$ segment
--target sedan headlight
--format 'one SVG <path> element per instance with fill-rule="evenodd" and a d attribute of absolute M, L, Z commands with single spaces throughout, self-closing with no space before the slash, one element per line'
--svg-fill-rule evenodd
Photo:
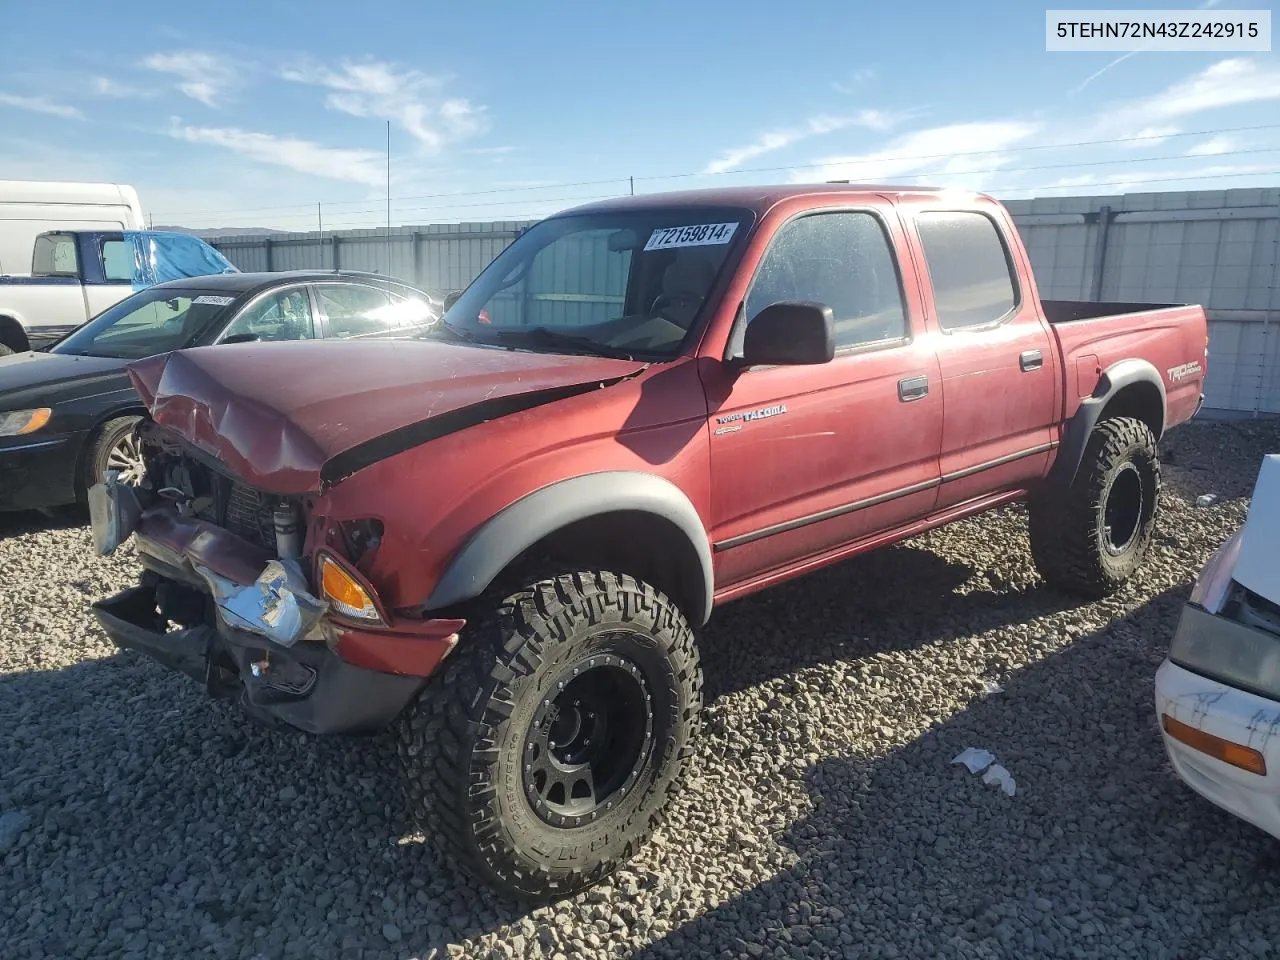
<path fill-rule="evenodd" d="M 1203 568 L 1192 590 L 1189 600 L 1212 614 L 1217 614 L 1221 609 L 1229 592 L 1241 543 L 1241 533 L 1239 530 L 1212 555 Z"/>
<path fill-rule="evenodd" d="M 51 408 L 37 408 L 33 409 L 0 412 L 0 437 L 25 435 L 37 431 L 46 425 L 51 415 Z"/>

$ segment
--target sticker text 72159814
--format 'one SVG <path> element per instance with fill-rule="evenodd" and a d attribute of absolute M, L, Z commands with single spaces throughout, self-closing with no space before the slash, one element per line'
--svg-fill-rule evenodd
<path fill-rule="evenodd" d="M 735 221 L 726 223 L 700 224 L 654 229 L 643 250 L 649 251 L 694 246 L 727 244 L 732 238 L 738 225 Z"/>

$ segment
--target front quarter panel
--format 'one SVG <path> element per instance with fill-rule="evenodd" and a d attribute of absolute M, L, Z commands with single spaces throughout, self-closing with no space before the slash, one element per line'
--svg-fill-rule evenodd
<path fill-rule="evenodd" d="M 384 525 L 383 541 L 365 572 L 388 608 L 401 609 L 426 605 L 450 562 L 486 523 L 529 494 L 565 480 L 618 471 L 654 476 L 675 486 L 691 504 L 705 533 L 710 497 L 707 455 L 705 399 L 693 360 L 652 366 L 634 379 L 466 428 L 366 467 L 314 499 L 308 533 L 309 548 L 341 544 L 341 520 L 376 518 Z"/>

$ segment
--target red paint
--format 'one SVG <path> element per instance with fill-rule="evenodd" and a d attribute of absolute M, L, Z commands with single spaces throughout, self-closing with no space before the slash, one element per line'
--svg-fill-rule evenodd
<path fill-rule="evenodd" d="M 1049 471 L 1066 421 L 1078 408 L 1085 364 L 1103 370 L 1128 357 L 1146 359 L 1163 377 L 1168 397 L 1167 427 L 1191 417 L 1203 391 L 1206 317 L 1200 307 L 1164 308 L 1050 325 L 1024 250 L 1006 210 L 987 197 L 920 190 L 834 185 L 737 189 L 627 198 L 588 206 L 590 210 L 701 204 L 751 208 L 756 218 L 741 254 L 717 287 L 701 335 L 683 357 L 644 368 L 627 361 L 495 350 L 431 341 L 253 344 L 183 352 L 134 365 L 135 378 L 157 420 L 223 460 L 229 470 L 270 493 L 310 492 L 307 553 L 327 545 L 342 552 L 331 532 L 344 519 L 379 518 L 386 532 L 373 560 L 360 566 L 388 611 L 423 605 L 450 559 L 485 521 L 531 492 L 561 480 L 608 470 L 642 471 L 680 486 L 699 513 L 715 553 L 715 595 L 719 602 L 1022 495 Z M 732 326 L 757 264 L 779 226 L 796 213 L 826 208 L 870 209 L 885 219 L 899 261 L 912 339 L 904 344 L 839 355 L 827 365 L 734 370 L 722 360 Z M 933 292 L 912 218 L 921 208 L 983 212 L 994 219 L 1005 238 L 1022 293 L 1010 320 L 991 329 L 942 333 L 934 316 Z M 321 492 L 317 473 L 325 460 L 371 437 L 490 398 L 634 374 L 614 385 L 465 427 L 366 467 Z M 413 631 L 397 624 L 394 639 L 374 653 L 374 632 L 343 627 L 351 655 L 397 664 Z M 915 492 L 727 548 L 722 542 L 911 487 Z M 740 431 L 716 433 L 717 417 L 785 402 L 787 415 L 743 423 Z M 905 404 L 897 396 L 897 380 L 921 375 L 929 381 L 928 397 Z M 1043 367 L 1023 372 L 1018 355 L 1033 348 L 1043 354 Z M 986 470 L 989 461 L 1037 447 L 1045 450 Z M 1177 380 L 1168 372 L 1194 362 L 1199 368 Z"/>
<path fill-rule="evenodd" d="M 346 662 L 356 666 L 388 673 L 425 677 L 431 674 L 457 642 L 457 634 L 465 625 L 465 620 L 446 619 L 395 623 L 395 631 L 385 630 L 379 631 L 343 626 L 336 626 L 336 652 Z"/>

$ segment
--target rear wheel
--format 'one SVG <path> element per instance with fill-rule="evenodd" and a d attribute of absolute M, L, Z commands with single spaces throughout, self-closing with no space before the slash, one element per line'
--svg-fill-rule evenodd
<path fill-rule="evenodd" d="M 102 481 L 108 469 L 118 471 L 120 480 L 127 483 L 139 484 L 146 474 L 140 444 L 136 435 L 136 427 L 142 418 L 135 416 L 126 416 L 110 420 L 99 429 L 85 464 L 82 486 L 84 491 Z"/>
<path fill-rule="evenodd" d="M 1101 421 L 1090 436 L 1075 479 L 1067 490 L 1046 488 L 1033 497 L 1030 504 L 1030 529 L 1032 553 L 1039 572 L 1053 585 L 1095 599 L 1117 590 L 1142 564 L 1154 530 L 1160 490 L 1160 467 L 1155 438 L 1147 424 L 1132 418 L 1114 418 Z"/>
<path fill-rule="evenodd" d="M 475 875 L 509 894 L 536 899 L 562 898 L 597 882 L 634 854 L 658 824 L 687 767 L 701 706 L 701 673 L 692 631 L 678 609 L 659 591 L 629 577 L 601 571 L 585 571 L 538 580 L 499 601 L 490 615 L 479 618 L 401 722 L 400 750 L 410 805 L 430 836 Z"/>

